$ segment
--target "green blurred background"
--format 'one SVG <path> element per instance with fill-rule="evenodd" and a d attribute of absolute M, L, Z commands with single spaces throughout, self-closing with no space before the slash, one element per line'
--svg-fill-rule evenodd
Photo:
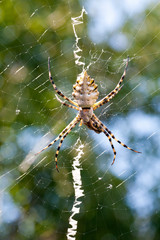
<path fill-rule="evenodd" d="M 66 1 L 36 0 L 32 1 L 8 0 L 1 0 L 0 5 L 0 135 L 0 192 L 0 239 L 7 240 L 15 240 L 32 239 L 36 240 L 66 239 L 66 235 L 74 199 L 74 193 L 72 175 L 72 165 L 73 159 L 76 155 L 76 149 L 79 141 L 84 144 L 84 153 L 81 158 L 81 171 L 84 194 L 81 205 L 81 212 L 74 217 L 78 222 L 76 239 L 119 240 L 127 239 L 142 240 L 160 240 L 160 163 L 160 126 L 159 122 L 160 102 L 160 52 L 159 48 L 160 42 L 160 4 L 156 1 L 111 1 L 84 1 L 70 0 Z M 44 152 L 35 159 L 33 155 L 58 135 L 75 116 L 75 111 L 59 104 L 48 78 L 47 58 L 51 56 L 51 71 L 57 86 L 66 95 L 71 97 L 73 85 L 77 76 L 82 70 L 82 66 L 76 66 L 73 52 L 75 48 L 75 37 L 73 31 L 71 18 L 79 16 L 83 5 L 89 14 L 83 16 L 83 24 L 76 27 L 82 56 L 81 60 L 88 64 L 92 63 L 88 71 L 98 84 L 101 98 L 114 89 L 123 72 L 127 55 L 131 56 L 123 88 L 111 103 L 96 110 L 96 114 L 118 138 L 131 147 L 142 152 L 142 154 L 136 154 L 114 143 L 117 153 L 116 163 L 111 167 L 113 156 L 108 140 L 105 136 L 94 133 L 83 126 L 80 128 L 76 127 L 70 135 L 65 140 L 59 155 L 59 174 L 55 171 L 54 155 L 56 150 L 55 146 Z M 19 167 L 21 162 L 32 159 L 25 171 Z"/>

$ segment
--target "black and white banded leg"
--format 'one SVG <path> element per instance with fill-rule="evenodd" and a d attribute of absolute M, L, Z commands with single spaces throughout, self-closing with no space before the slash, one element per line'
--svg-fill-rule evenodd
<path fill-rule="evenodd" d="M 93 110 L 94 110 L 100 107 L 108 102 L 120 91 L 122 87 L 121 85 L 126 75 L 126 73 L 129 61 L 129 57 L 128 56 L 125 68 L 123 74 L 118 83 L 114 89 L 115 90 L 113 90 L 105 97 L 99 101 L 94 104 L 93 106 Z"/>
<path fill-rule="evenodd" d="M 54 82 L 51 74 L 50 65 L 50 58 L 48 58 L 48 62 L 49 76 L 50 81 L 54 89 L 58 95 L 59 95 L 72 104 L 78 107 L 78 104 L 73 101 L 67 97 L 60 91 L 57 89 L 57 87 Z"/>
<path fill-rule="evenodd" d="M 79 122 L 80 121 L 80 117 L 78 116 L 77 115 L 76 120 L 65 133 L 60 140 L 57 150 L 55 156 L 56 168 L 59 173 L 58 165 L 57 164 L 57 160 L 60 149 L 63 142 L 66 137 L 71 131 Z"/>
<path fill-rule="evenodd" d="M 67 127 L 60 133 L 56 139 L 55 139 L 49 144 L 40 151 L 39 152 L 34 155 L 36 155 L 40 153 L 50 147 L 62 137 L 70 128 L 71 127 L 75 124 L 79 118 L 78 114 Z"/>

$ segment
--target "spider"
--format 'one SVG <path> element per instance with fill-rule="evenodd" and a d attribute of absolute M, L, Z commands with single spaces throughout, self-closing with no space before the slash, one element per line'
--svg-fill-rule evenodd
<path fill-rule="evenodd" d="M 126 148 L 132 151 L 138 153 L 142 153 L 129 147 L 115 137 L 113 133 L 103 124 L 93 112 L 95 110 L 108 102 L 120 91 L 122 87 L 122 83 L 125 77 L 127 68 L 128 66 L 129 58 L 128 56 L 126 63 L 123 74 L 115 88 L 106 96 L 102 99 L 100 101 L 96 102 L 99 96 L 98 87 L 95 83 L 94 79 L 89 76 L 85 70 L 79 75 L 78 75 L 76 83 L 73 87 L 73 91 L 72 95 L 76 101 L 73 101 L 69 98 L 65 96 L 62 92 L 58 90 L 55 84 L 51 75 L 50 64 L 50 58 L 48 58 L 49 79 L 55 91 L 59 95 L 69 103 L 64 102 L 56 95 L 57 100 L 62 104 L 70 108 L 75 109 L 80 112 L 78 114 L 64 130 L 59 134 L 57 138 L 53 140 L 50 144 L 45 147 L 39 152 L 36 155 L 53 145 L 56 141 L 60 139 L 60 140 L 55 156 L 56 169 L 59 173 L 59 171 L 57 163 L 57 159 L 61 146 L 63 142 L 66 137 L 76 125 L 80 122 L 79 126 L 86 125 L 89 129 L 93 130 L 98 134 L 102 132 L 106 135 L 109 141 L 113 151 L 114 155 L 113 162 L 112 160 L 112 165 L 114 164 L 116 156 L 116 152 L 112 140 L 113 139 Z"/>

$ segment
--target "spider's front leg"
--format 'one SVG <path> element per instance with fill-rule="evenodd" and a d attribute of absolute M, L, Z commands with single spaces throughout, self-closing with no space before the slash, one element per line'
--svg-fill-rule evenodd
<path fill-rule="evenodd" d="M 60 149 L 63 142 L 66 137 L 71 131 L 79 122 L 80 120 L 80 116 L 78 115 L 75 119 L 74 123 L 69 127 L 71 128 L 68 128 L 64 135 L 62 137 L 58 146 L 55 156 L 56 168 L 59 173 L 58 165 L 57 164 L 57 160 Z"/>
<path fill-rule="evenodd" d="M 108 135 L 109 133 L 111 137 L 120 144 L 124 147 L 132 151 L 138 153 L 142 153 L 140 152 L 135 150 L 129 147 L 125 144 L 116 138 L 112 132 L 101 122 L 95 114 L 93 116 L 95 120 L 96 118 L 97 123 L 98 121 L 100 125 L 101 123 L 102 128 L 107 132 L 108 132 Z"/>
<path fill-rule="evenodd" d="M 50 147 L 62 137 L 70 128 L 71 127 L 75 124 L 79 118 L 78 116 L 76 117 L 75 117 L 69 125 L 60 133 L 56 139 L 55 139 L 45 147 L 37 153 L 34 155 L 37 155 L 43 151 Z"/>
<path fill-rule="evenodd" d="M 114 155 L 114 157 L 111 165 L 113 165 L 115 161 L 116 157 L 116 151 L 112 142 L 112 141 L 111 137 L 103 127 L 103 123 L 99 121 L 97 121 L 97 118 L 96 120 L 94 113 L 91 119 L 91 120 L 93 123 L 93 124 L 97 129 L 98 131 L 99 129 L 99 133 L 102 132 L 106 135 L 109 141 L 113 151 Z"/>

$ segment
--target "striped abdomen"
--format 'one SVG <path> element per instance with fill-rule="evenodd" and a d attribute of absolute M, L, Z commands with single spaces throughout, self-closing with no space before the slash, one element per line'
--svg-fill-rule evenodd
<path fill-rule="evenodd" d="M 79 107 L 85 108 L 86 107 L 92 107 L 98 98 L 99 94 L 98 90 L 98 86 L 95 83 L 94 79 L 91 79 L 89 75 L 88 75 L 86 71 L 83 71 L 78 77 L 76 83 L 73 87 L 73 91 L 72 95 L 74 98 Z"/>

